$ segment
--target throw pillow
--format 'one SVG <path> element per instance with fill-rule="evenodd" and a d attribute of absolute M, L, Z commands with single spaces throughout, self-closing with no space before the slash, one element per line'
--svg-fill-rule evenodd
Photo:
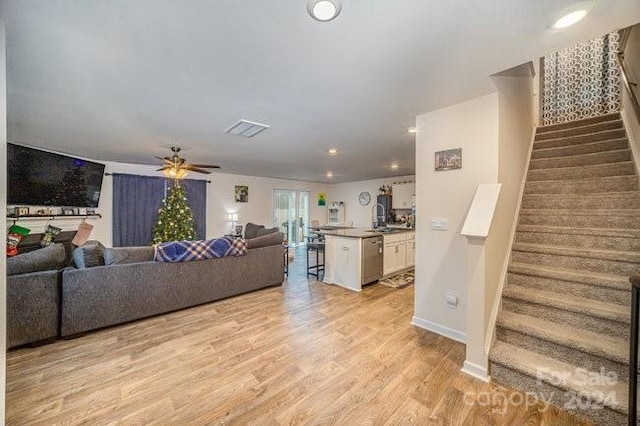
<path fill-rule="evenodd" d="M 282 244 L 284 239 L 284 234 L 281 232 L 274 232 L 269 234 L 247 240 L 247 249 L 252 249 Z"/>
<path fill-rule="evenodd" d="M 54 243 L 55 238 L 62 230 L 61 228 L 48 224 L 45 231 L 42 236 L 40 243 L 41 247 L 46 247 Z"/>
<path fill-rule="evenodd" d="M 250 222 L 246 224 L 245 229 L 245 239 L 257 238 L 257 233 L 259 229 L 265 229 L 264 225 L 258 225 Z"/>
<path fill-rule="evenodd" d="M 142 247 L 130 247 L 108 248 L 104 249 L 104 257 L 105 265 L 127 264 L 131 263 L 146 262 L 153 261 L 154 255 L 154 247 L 150 246 L 144 246 Z"/>
<path fill-rule="evenodd" d="M 73 258 L 76 268 L 81 269 L 105 265 L 104 256 L 105 247 L 99 241 L 87 241 L 87 242 L 73 251 Z"/>
<path fill-rule="evenodd" d="M 7 259 L 7 276 L 36 272 L 61 269 L 65 267 L 67 263 L 65 250 L 63 244 L 56 243 L 50 246 L 27 253 L 17 255 Z"/>
<path fill-rule="evenodd" d="M 257 230 L 256 237 L 259 237 L 273 233 L 279 232 L 279 228 L 278 227 L 268 228 L 263 228 Z"/>

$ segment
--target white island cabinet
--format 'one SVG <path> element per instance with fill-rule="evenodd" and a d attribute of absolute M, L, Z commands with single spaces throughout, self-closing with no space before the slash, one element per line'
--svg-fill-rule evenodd
<path fill-rule="evenodd" d="M 331 235 L 325 235 L 325 269 L 324 282 L 341 286 L 356 291 L 361 291 L 361 242 L 362 238 L 354 238 Z"/>

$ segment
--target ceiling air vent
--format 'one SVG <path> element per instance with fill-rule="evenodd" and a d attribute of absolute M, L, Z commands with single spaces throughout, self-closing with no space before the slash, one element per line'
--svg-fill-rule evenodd
<path fill-rule="evenodd" d="M 266 125 L 245 120 L 240 120 L 227 129 L 225 133 L 246 137 L 252 137 L 265 130 L 271 126 Z"/>

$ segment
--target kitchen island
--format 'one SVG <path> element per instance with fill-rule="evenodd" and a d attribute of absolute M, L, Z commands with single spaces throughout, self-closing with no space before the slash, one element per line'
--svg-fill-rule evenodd
<path fill-rule="evenodd" d="M 361 291 L 362 286 L 376 281 L 383 277 L 414 267 L 415 233 L 412 228 L 384 229 L 373 230 L 354 228 L 350 229 L 331 230 L 319 231 L 325 238 L 325 272 L 323 282 L 331 284 L 335 284 L 354 291 Z"/>

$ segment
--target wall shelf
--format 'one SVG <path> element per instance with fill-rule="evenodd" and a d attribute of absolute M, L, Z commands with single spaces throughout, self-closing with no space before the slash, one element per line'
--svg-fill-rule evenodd
<path fill-rule="evenodd" d="M 93 218 L 97 219 L 102 218 L 102 214 L 81 214 L 65 215 L 61 214 L 57 215 L 23 215 L 19 216 L 13 215 L 7 215 L 6 217 L 7 221 L 13 221 L 15 225 L 16 221 L 29 220 L 45 220 L 68 219 L 79 219 L 77 218 L 88 219 Z"/>

